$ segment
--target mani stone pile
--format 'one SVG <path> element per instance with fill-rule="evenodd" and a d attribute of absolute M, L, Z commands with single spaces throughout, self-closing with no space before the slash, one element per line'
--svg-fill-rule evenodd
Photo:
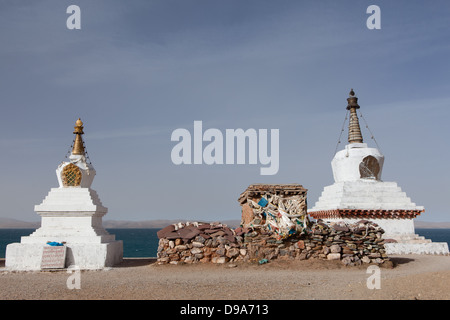
<path fill-rule="evenodd" d="M 221 264 L 229 262 L 250 262 L 262 264 L 275 259 L 287 260 L 292 259 L 303 260 L 313 258 L 328 260 L 340 260 L 343 264 L 352 266 L 364 263 L 382 264 L 389 259 L 384 250 L 383 229 L 370 221 L 362 220 L 353 224 L 326 224 L 320 221 L 313 223 L 306 233 L 282 239 L 277 238 L 274 232 L 258 228 L 246 228 L 240 227 L 233 229 L 221 223 L 181 223 L 164 228 L 158 232 L 159 242 L 157 260 L 159 264 L 202 263 L 211 262 Z"/>
<path fill-rule="evenodd" d="M 170 225 L 158 231 L 159 243 L 157 258 L 158 263 L 169 263 L 173 264 L 202 262 L 225 263 L 246 256 L 246 252 L 241 248 L 240 241 L 242 241 L 242 237 L 237 236 L 235 231 L 224 224 L 216 223 L 187 222 Z"/>
<path fill-rule="evenodd" d="M 167 226 L 158 232 L 159 242 L 157 260 L 159 264 L 202 263 L 222 263 L 247 262 L 263 264 L 276 259 L 284 260 L 295 259 L 303 260 L 314 258 L 328 260 L 339 260 L 345 265 L 359 265 L 363 263 L 382 264 L 389 259 L 385 252 L 383 236 L 384 230 L 373 222 L 362 220 L 352 224 L 341 223 L 328 224 L 321 221 L 311 222 L 306 215 L 306 190 L 299 185 L 272 185 L 252 185 L 240 196 L 239 201 L 243 205 L 241 226 L 233 229 L 222 223 L 187 222 Z"/>

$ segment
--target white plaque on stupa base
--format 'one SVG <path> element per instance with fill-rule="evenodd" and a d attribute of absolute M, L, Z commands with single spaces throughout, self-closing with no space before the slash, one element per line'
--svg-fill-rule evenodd
<path fill-rule="evenodd" d="M 65 268 L 66 253 L 66 249 L 68 249 L 64 246 L 47 246 L 43 248 L 43 250 L 41 264 L 41 269 L 56 269 Z"/>

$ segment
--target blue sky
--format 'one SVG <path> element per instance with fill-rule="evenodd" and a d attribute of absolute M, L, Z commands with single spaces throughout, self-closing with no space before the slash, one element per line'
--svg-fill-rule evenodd
<path fill-rule="evenodd" d="M 356 91 L 362 111 L 385 157 L 382 180 L 396 182 L 416 204 L 424 206 L 427 211 L 418 219 L 429 221 L 450 221 L 448 151 L 450 108 L 449 58 L 450 54 L 450 4 L 446 1 L 328 1 L 205 0 L 115 1 L 14 1 L 0 0 L 0 102 L 2 113 L 0 131 L 1 162 L 0 173 L 0 216 L 32 221 L 40 219 L 32 210 L 57 183 L 55 169 L 64 158 L 73 138 L 72 130 L 78 116 L 84 121 L 86 146 L 97 173 L 93 186 L 109 211 L 105 219 L 125 220 L 179 219 L 202 220 L 240 219 L 239 194 L 251 183 L 299 183 L 308 189 L 308 203 L 311 208 L 325 186 L 334 183 L 330 164 L 345 116 L 346 99 L 351 87 Z M 173 130 L 184 127 L 192 132 L 194 120 L 202 120 L 204 129 L 280 129 L 280 169 L 275 176 L 260 176 L 260 165 L 173 165 L 170 156 L 174 143 L 170 139 Z M 81 30 L 68 30 L 66 9 L 71 3 L 81 7 Z M 381 30 L 368 30 L 366 9 L 373 3 L 381 8 Z M 374 146 L 367 131 L 363 130 L 365 141 Z"/>

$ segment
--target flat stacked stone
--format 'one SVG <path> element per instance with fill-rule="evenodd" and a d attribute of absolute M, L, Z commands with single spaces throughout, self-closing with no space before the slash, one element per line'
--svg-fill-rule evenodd
<path fill-rule="evenodd" d="M 224 224 L 218 223 L 207 223 L 195 222 L 193 223 L 180 223 L 176 225 L 170 225 L 160 230 L 157 234 L 159 238 L 158 257 L 158 262 L 175 264 L 182 263 L 208 262 L 219 263 L 226 263 L 240 254 L 239 245 L 234 230 Z"/>
<path fill-rule="evenodd" d="M 241 227 L 232 229 L 221 223 L 191 223 L 171 225 L 159 231 L 157 235 L 160 239 L 157 259 L 160 264 L 168 263 L 172 264 L 187 263 L 212 263 L 245 262 L 262 263 L 277 259 L 285 260 L 294 259 L 304 260 L 309 259 L 339 260 L 346 265 L 359 265 L 363 263 L 370 263 L 381 264 L 389 260 L 384 247 L 383 229 L 374 223 L 366 220 L 362 220 L 350 225 L 343 223 L 329 225 L 321 221 L 314 222 L 306 233 L 290 237 L 286 239 L 279 239 L 273 232 L 259 228 L 253 228 Z"/>
<path fill-rule="evenodd" d="M 259 199 L 263 196 L 267 194 L 275 194 L 284 197 L 297 196 L 301 196 L 306 199 L 307 190 L 302 185 L 298 184 L 251 184 L 245 191 L 241 193 L 238 199 L 241 205 L 242 205 L 248 201 L 248 199 Z"/>

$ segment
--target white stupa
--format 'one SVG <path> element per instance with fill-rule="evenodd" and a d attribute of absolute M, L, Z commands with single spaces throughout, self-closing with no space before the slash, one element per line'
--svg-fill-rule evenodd
<path fill-rule="evenodd" d="M 59 188 L 52 188 L 41 204 L 35 206 L 35 210 L 41 217 L 41 227 L 29 236 L 22 237 L 20 242 L 7 245 L 5 267 L 12 270 L 37 270 L 41 269 L 44 247 L 48 249 L 49 243 L 63 244 L 66 248 L 64 267 L 75 266 L 81 269 L 100 269 L 112 266 L 122 261 L 123 255 L 123 242 L 115 240 L 114 235 L 108 233 L 102 226 L 102 218 L 107 212 L 107 208 L 103 206 L 96 192 L 90 188 L 96 173 L 91 163 L 87 163 L 84 144 L 82 139 L 83 129 L 83 122 L 78 118 L 74 131 L 75 139 L 69 161 L 61 163 L 56 170 L 57 177 L 59 184 Z"/>
<path fill-rule="evenodd" d="M 350 113 L 349 124 L 348 143 L 343 150 L 336 153 L 331 163 L 335 182 L 331 186 L 326 186 L 315 205 L 308 213 L 312 218 L 332 222 L 344 221 L 348 223 L 353 223 L 360 220 L 369 220 L 375 222 L 385 230 L 384 238 L 396 240 L 385 244 L 387 254 L 407 254 L 411 253 L 448 254 L 448 243 L 434 243 L 415 234 L 414 223 L 413 219 L 424 211 L 424 207 L 415 205 L 402 189 L 394 182 L 387 182 L 380 180 L 384 161 L 384 157 L 377 148 L 370 148 L 363 141 L 356 110 L 361 107 L 357 104 L 358 99 L 352 89 L 348 101 L 347 109 Z"/>

